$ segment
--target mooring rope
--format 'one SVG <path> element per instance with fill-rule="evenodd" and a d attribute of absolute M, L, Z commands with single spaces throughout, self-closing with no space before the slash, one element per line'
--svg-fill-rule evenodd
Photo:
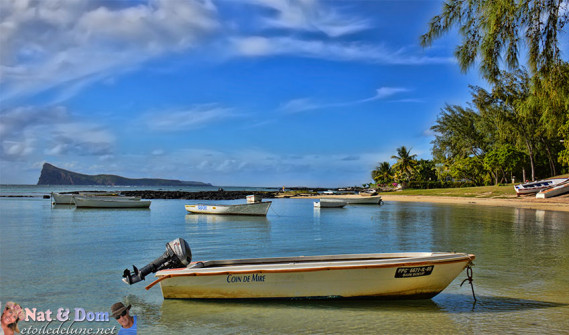
<path fill-rule="evenodd" d="M 472 264 L 468 264 L 466 269 L 467 277 L 468 278 L 464 279 L 460 285 L 460 287 L 467 281 L 468 281 L 471 287 L 473 297 L 475 302 L 477 301 L 474 290 L 473 283 L 473 271 L 471 265 Z"/>

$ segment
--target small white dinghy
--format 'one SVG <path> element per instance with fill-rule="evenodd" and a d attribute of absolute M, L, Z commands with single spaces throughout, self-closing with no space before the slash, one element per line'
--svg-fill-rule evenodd
<path fill-rule="evenodd" d="M 161 287 L 164 298 L 189 299 L 314 298 L 343 298 L 366 297 L 400 299 L 432 298 L 446 288 L 476 257 L 472 254 L 427 252 L 403 253 L 327 255 L 224 260 L 192 262 L 190 248 L 186 241 L 180 238 L 166 244 L 167 251 L 160 257 L 140 270 L 135 267 L 133 271 L 126 269 L 123 274 L 123 281 L 128 284 L 133 284 L 144 279 L 146 275 L 155 272 L 158 279 L 145 288 L 149 289 L 159 283 Z"/>
<path fill-rule="evenodd" d="M 258 202 L 242 204 L 228 205 L 211 205 L 201 204 L 189 205 L 185 205 L 185 208 L 188 212 L 198 214 L 206 214 L 229 215 L 243 215 L 266 216 L 272 202 L 268 201 L 266 202 Z"/>

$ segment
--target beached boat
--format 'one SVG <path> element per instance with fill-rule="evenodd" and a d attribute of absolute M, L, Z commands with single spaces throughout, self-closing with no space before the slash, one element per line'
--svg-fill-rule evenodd
<path fill-rule="evenodd" d="M 536 198 L 549 198 L 565 194 L 565 193 L 569 193 L 569 179 L 567 180 L 550 188 L 543 190 L 539 191 L 536 195 Z"/>
<path fill-rule="evenodd" d="M 76 207 L 81 208 L 149 208 L 152 202 L 148 200 L 142 200 L 138 197 L 107 196 L 76 196 L 72 197 Z"/>
<path fill-rule="evenodd" d="M 260 202 L 241 204 L 213 205 L 201 204 L 189 205 L 185 205 L 185 209 L 190 213 L 203 214 L 231 215 L 245 215 L 266 216 L 270 206 L 272 202 L 268 201 L 266 202 Z"/>
<path fill-rule="evenodd" d="M 321 199 L 317 202 L 314 202 L 314 207 L 319 208 L 341 208 L 345 206 L 346 206 L 347 202 L 341 199 Z"/>
<path fill-rule="evenodd" d="M 139 270 L 135 267 L 133 272 L 127 269 L 123 274 L 123 281 L 132 284 L 144 279 L 146 275 L 155 272 L 158 279 L 145 288 L 149 289 L 160 282 L 164 298 L 204 299 L 299 298 L 345 298 L 366 297 L 400 299 L 432 298 L 446 288 L 475 258 L 473 254 L 432 252 L 357 254 L 241 259 L 191 262 L 191 253 L 188 243 L 182 239 L 177 239 L 167 244 L 167 251 L 153 262 Z M 168 269 L 164 264 L 171 264 L 177 268 Z"/>
<path fill-rule="evenodd" d="M 524 194 L 530 194 L 539 192 L 539 191 L 547 189 L 569 180 L 569 178 L 555 178 L 551 179 L 543 180 L 521 184 L 519 184 L 514 186 L 516 192 L 518 196 Z"/>
<path fill-rule="evenodd" d="M 371 204 L 378 205 L 382 203 L 382 199 L 381 196 L 361 196 L 357 197 L 336 198 L 333 199 L 339 199 L 346 202 L 348 205 L 353 204 Z"/>

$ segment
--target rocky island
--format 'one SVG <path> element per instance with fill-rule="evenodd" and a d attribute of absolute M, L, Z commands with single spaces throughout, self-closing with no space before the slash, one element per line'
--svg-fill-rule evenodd
<path fill-rule="evenodd" d="M 135 179 L 127 178 L 115 175 L 104 174 L 94 175 L 90 175 L 82 174 L 62 169 L 48 163 L 44 163 L 37 185 L 96 185 L 119 186 L 212 186 L 212 184 L 194 181 L 185 181 L 165 179 L 155 179 L 149 178 Z"/>

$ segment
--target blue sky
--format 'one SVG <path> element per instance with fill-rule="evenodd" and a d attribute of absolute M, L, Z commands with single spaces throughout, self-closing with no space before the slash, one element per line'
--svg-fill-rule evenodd
<path fill-rule="evenodd" d="M 217 1 L 157 0 L 143 1 L 0 1 L 0 183 L 36 184 L 44 162 L 84 174 L 115 174 L 132 178 L 161 178 L 200 181 L 223 186 L 311 186 L 334 187 L 360 185 L 371 181 L 371 171 L 380 162 L 389 160 L 403 144 L 420 158 L 430 159 L 433 134 L 429 131 L 444 104 L 465 104 L 470 98 L 468 84 L 485 85 L 475 70 L 462 74 L 453 56 L 458 37 L 452 33 L 436 41 L 429 49 L 419 46 L 419 36 L 427 31 L 428 21 L 439 12 L 443 2 L 422 0 L 306 1 L 265 0 Z"/>

